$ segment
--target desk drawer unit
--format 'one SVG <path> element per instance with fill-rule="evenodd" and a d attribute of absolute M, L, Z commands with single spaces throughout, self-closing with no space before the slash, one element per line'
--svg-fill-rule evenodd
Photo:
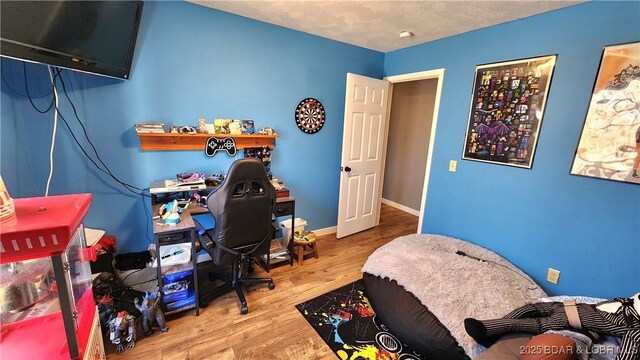
<path fill-rule="evenodd" d="M 273 212 L 275 217 L 291 216 L 292 220 L 292 227 L 295 222 L 295 199 L 292 197 L 287 197 L 285 198 L 278 198 L 274 207 Z M 290 256 L 293 252 L 293 230 L 287 242 L 288 261 L 289 265 L 293 265 L 293 258 Z M 278 264 L 282 264 L 286 262 L 282 262 Z"/>
<path fill-rule="evenodd" d="M 158 241 L 163 245 L 167 245 L 186 242 L 190 241 L 188 232 L 178 232 L 176 233 L 172 233 L 164 235 L 158 235 Z"/>
<path fill-rule="evenodd" d="M 277 218 L 278 217 L 289 215 L 292 215 L 294 211 L 294 202 L 292 201 L 287 201 L 289 202 L 276 203 L 274 209 L 274 214 Z"/>

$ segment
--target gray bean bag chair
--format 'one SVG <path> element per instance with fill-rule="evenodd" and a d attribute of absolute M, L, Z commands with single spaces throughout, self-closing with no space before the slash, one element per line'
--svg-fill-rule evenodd
<path fill-rule="evenodd" d="M 477 356 L 483 349 L 465 332 L 463 320 L 468 317 L 484 319 L 497 318 L 529 302 L 534 302 L 547 295 L 532 279 L 502 257 L 486 249 L 468 242 L 440 235 L 414 234 L 398 238 L 376 250 L 368 259 L 363 268 L 363 280 L 367 296 L 375 312 L 399 339 L 429 359 L 456 360 L 468 360 Z M 462 252 L 483 261 L 460 255 L 455 252 Z"/>

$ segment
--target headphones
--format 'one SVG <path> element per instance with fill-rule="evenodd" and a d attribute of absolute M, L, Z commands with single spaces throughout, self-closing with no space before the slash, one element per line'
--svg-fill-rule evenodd
<path fill-rule="evenodd" d="M 207 198 L 211 191 L 205 190 L 195 192 L 192 196 L 192 197 L 198 205 L 207 208 Z"/>

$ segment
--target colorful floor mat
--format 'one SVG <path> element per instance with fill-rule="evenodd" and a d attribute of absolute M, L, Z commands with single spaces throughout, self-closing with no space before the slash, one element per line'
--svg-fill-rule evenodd
<path fill-rule="evenodd" d="M 339 358 L 345 360 L 405 360 L 426 359 L 408 347 L 400 342 L 377 318 L 364 293 L 363 283 L 359 280 L 355 282 L 295 306 Z"/>

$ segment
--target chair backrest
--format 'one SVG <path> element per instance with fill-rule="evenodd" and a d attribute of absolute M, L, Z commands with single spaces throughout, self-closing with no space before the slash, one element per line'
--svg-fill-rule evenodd
<path fill-rule="evenodd" d="M 245 158 L 236 161 L 232 164 L 225 179 L 218 189 L 210 194 L 207 199 L 208 209 L 215 218 L 216 222 L 213 239 L 216 243 L 239 252 L 246 252 L 254 248 L 262 242 L 265 246 L 260 246 L 257 252 L 267 253 L 270 245 L 273 231 L 272 222 L 272 216 L 275 203 L 275 189 L 268 178 L 264 165 L 258 160 L 254 158 Z M 226 264 L 233 262 L 234 256 L 219 247 L 214 247 L 213 251 L 209 252 L 216 264 Z"/>

